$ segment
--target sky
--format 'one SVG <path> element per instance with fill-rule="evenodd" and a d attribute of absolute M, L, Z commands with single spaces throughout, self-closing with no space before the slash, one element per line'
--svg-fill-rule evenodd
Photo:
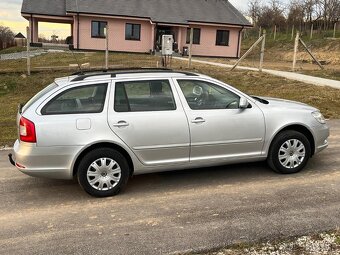
<path fill-rule="evenodd" d="M 28 21 L 21 17 L 20 13 L 21 9 L 22 0 L 0 0 L 0 25 L 6 26 L 10 27 L 15 34 L 21 32 L 26 36 L 26 26 L 28 26 Z M 57 35 L 61 38 L 66 38 L 70 33 L 70 26 L 68 25 L 48 23 L 39 23 L 39 34 L 43 35 L 48 38 L 53 34 Z M 247 6 L 248 0 L 230 0 L 231 3 L 238 9 L 243 12 L 247 10 Z M 263 0 L 264 3 L 267 0 Z"/>

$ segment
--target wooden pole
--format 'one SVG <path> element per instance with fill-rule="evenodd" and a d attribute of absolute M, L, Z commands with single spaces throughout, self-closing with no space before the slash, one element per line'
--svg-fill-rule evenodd
<path fill-rule="evenodd" d="M 275 24 L 274 29 L 274 42 L 276 40 L 277 26 Z"/>
<path fill-rule="evenodd" d="M 234 70 L 238 65 L 252 50 L 263 40 L 263 36 L 261 36 L 248 50 L 234 65 L 231 69 L 230 71 Z"/>
<path fill-rule="evenodd" d="M 292 27 L 291 38 L 291 40 L 293 40 L 294 34 L 294 24 Z"/>
<path fill-rule="evenodd" d="M 190 39 L 189 52 L 189 56 L 188 67 L 191 68 L 192 64 L 192 51 L 193 37 L 193 33 L 194 29 L 192 27 L 190 30 Z"/>
<path fill-rule="evenodd" d="M 109 54 L 109 43 L 108 38 L 109 40 L 109 36 L 108 31 L 109 33 L 108 24 L 105 28 L 105 36 L 106 34 L 105 43 L 105 69 L 108 70 L 109 60 L 108 62 Z"/>
<path fill-rule="evenodd" d="M 310 33 L 310 37 L 311 41 L 313 37 L 313 27 L 314 27 L 312 22 L 311 27 Z"/>
<path fill-rule="evenodd" d="M 336 38 L 336 32 L 337 22 L 334 23 L 333 37 L 334 38 Z"/>
<path fill-rule="evenodd" d="M 308 48 L 301 38 L 299 38 L 299 40 L 303 46 L 309 54 L 318 65 L 321 69 L 325 69 L 324 68 L 321 64 L 312 53 Z"/>
<path fill-rule="evenodd" d="M 299 31 L 297 31 L 295 40 L 294 49 L 293 64 L 293 68 L 292 66 L 293 72 L 295 72 L 296 65 L 297 53 L 298 51 L 299 37 L 300 36 Z"/>
<path fill-rule="evenodd" d="M 259 34 L 258 38 L 260 38 L 261 37 L 262 29 L 260 25 L 259 30 Z"/>
<path fill-rule="evenodd" d="M 260 64 L 259 71 L 262 72 L 263 63 L 264 59 L 265 46 L 266 38 L 266 30 L 263 31 L 263 36 L 261 48 L 260 59 Z"/>
<path fill-rule="evenodd" d="M 27 57 L 26 55 L 27 59 L 27 73 L 29 77 L 31 74 L 31 68 L 30 53 L 30 43 L 31 39 L 30 28 L 28 27 L 26 27 L 27 37 Z"/>

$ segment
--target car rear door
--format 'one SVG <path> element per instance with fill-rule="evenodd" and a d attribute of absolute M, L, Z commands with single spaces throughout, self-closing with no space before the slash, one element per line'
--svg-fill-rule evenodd
<path fill-rule="evenodd" d="M 240 109 L 239 106 L 240 97 L 237 93 L 217 84 L 197 78 L 198 79 L 177 79 L 177 84 L 181 99 L 188 118 L 190 128 L 191 140 L 191 150 L 190 161 L 205 161 L 209 160 L 218 161 L 236 161 L 243 158 L 247 159 L 261 156 L 264 141 L 265 131 L 265 125 L 263 113 L 255 104 L 250 105 L 248 109 Z"/>
<path fill-rule="evenodd" d="M 144 79 L 142 80 L 124 79 L 115 81 L 110 99 L 108 114 L 108 121 L 111 129 L 122 141 L 128 145 L 143 164 L 148 165 L 156 165 L 184 163 L 189 161 L 190 141 L 189 129 L 186 116 L 177 93 L 174 93 L 174 85 L 171 79 Z"/>

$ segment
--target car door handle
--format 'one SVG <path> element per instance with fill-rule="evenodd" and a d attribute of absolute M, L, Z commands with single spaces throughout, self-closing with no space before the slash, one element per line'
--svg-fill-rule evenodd
<path fill-rule="evenodd" d="M 193 120 L 190 122 L 197 124 L 202 123 L 206 122 L 204 121 L 206 120 L 201 117 L 198 117 Z"/>
<path fill-rule="evenodd" d="M 128 125 L 130 124 L 125 121 L 119 121 L 119 122 L 112 125 L 115 127 L 123 127 L 130 126 Z"/>

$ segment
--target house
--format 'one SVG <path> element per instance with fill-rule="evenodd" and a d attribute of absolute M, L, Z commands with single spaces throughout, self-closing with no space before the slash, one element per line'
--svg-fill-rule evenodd
<path fill-rule="evenodd" d="M 21 47 L 26 46 L 26 40 L 25 36 L 21 33 L 19 32 L 14 38 L 16 46 Z"/>
<path fill-rule="evenodd" d="M 29 21 L 32 43 L 38 42 L 39 22 L 50 22 L 70 24 L 70 35 L 72 36 L 74 48 L 84 50 L 105 50 L 105 27 L 108 27 L 109 51 L 132 52 L 138 52 L 143 53 L 157 50 L 161 44 L 162 34 L 172 34 L 179 53 L 189 46 L 190 40 L 190 29 L 193 28 L 193 39 L 192 54 L 196 56 L 207 56 L 236 58 L 240 57 L 241 30 L 252 26 L 241 13 L 226 0 L 95 0 L 23 0 L 21 15 Z"/>

